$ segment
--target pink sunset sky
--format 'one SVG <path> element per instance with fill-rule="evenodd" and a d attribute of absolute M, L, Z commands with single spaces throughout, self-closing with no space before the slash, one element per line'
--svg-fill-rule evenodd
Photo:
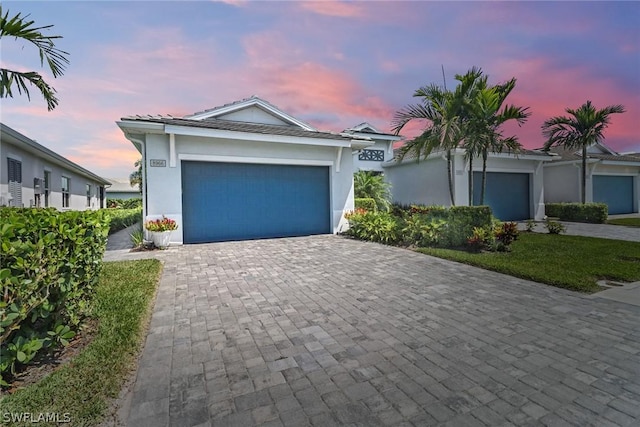
<path fill-rule="evenodd" d="M 474 65 L 482 68 L 493 84 L 515 77 L 518 83 L 507 102 L 530 107 L 532 114 L 525 126 L 509 128 L 526 148 L 539 148 L 544 142 L 539 128 L 544 120 L 591 100 L 598 108 L 622 103 L 628 112 L 613 117 L 604 142 L 619 152 L 640 151 L 640 2 L 515 2 L 253 1 L 228 1 L 34 2 L 3 1 L 3 12 L 28 14 L 39 25 L 55 25 L 47 34 L 64 36 L 56 45 L 70 54 L 70 63 L 64 75 L 55 80 L 43 71 L 57 91 L 61 103 L 52 113 L 34 88 L 29 102 L 24 95 L 0 100 L 2 122 L 107 179 L 128 177 L 139 155 L 114 122 L 131 114 L 169 114 L 181 116 L 256 95 L 322 130 L 339 131 L 366 121 L 387 132 L 395 111 L 418 100 L 411 96 L 418 87 L 443 81 L 442 66 L 448 87 L 454 86 L 454 74 L 462 74 Z M 2 68 L 40 70 L 37 53 L 30 45 L 2 38 Z M 407 128 L 403 135 L 412 138 L 421 128 L 416 125 Z"/>

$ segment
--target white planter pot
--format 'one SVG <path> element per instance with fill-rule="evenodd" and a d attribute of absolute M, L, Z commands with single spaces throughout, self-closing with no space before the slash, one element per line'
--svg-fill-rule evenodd
<path fill-rule="evenodd" d="M 170 231 L 165 231 L 163 232 L 150 232 L 150 235 L 153 242 L 155 246 L 161 249 L 163 249 L 169 246 L 170 237 L 172 232 Z"/>

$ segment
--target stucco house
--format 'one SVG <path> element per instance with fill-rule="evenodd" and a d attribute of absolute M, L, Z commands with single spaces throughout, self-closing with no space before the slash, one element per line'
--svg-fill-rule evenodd
<path fill-rule="evenodd" d="M 640 155 L 634 154 L 620 154 L 601 142 L 592 145 L 587 149 L 586 186 L 586 202 L 597 202 L 606 203 L 609 208 L 609 214 L 624 214 L 640 212 Z M 545 202 L 581 202 L 582 174 L 582 150 L 568 150 L 561 147 L 554 147 L 549 151 L 555 155 L 554 161 L 545 165 L 544 172 Z"/>
<path fill-rule="evenodd" d="M 47 148 L 4 124 L 0 123 L 0 206 L 33 207 L 52 207 L 61 210 L 93 210 L 105 207 L 105 188 L 110 182 Z"/>
<path fill-rule="evenodd" d="M 111 185 L 106 188 L 106 195 L 108 199 L 117 199 L 124 200 L 138 198 L 136 199 L 141 199 L 141 193 L 137 185 L 131 186 L 129 178 L 109 178 Z"/>
<path fill-rule="evenodd" d="M 354 208 L 353 191 L 354 153 L 375 145 L 370 137 L 349 133 L 323 132 L 281 110 L 263 99 L 253 96 L 243 100 L 183 117 L 161 116 L 131 116 L 123 118 L 116 123 L 143 156 L 143 214 L 146 219 L 155 219 L 164 215 L 177 221 L 179 227 L 171 236 L 172 243 L 193 243 L 334 233 L 346 226 L 345 213 Z"/>
<path fill-rule="evenodd" d="M 392 159 L 394 155 L 394 151 L 393 146 L 395 142 L 400 141 L 403 137 L 396 135 L 382 132 L 369 123 L 365 122 L 343 131 L 345 133 L 362 137 L 369 138 L 375 143 L 371 146 L 360 150 L 353 151 L 354 161 L 354 171 L 360 170 L 384 173 L 383 163 Z"/>
<path fill-rule="evenodd" d="M 484 204 L 490 206 L 495 216 L 502 220 L 544 219 L 544 201 L 543 171 L 545 165 L 552 161 L 553 156 L 539 150 L 524 150 L 517 154 L 505 152 L 489 154 L 487 164 L 487 180 Z M 400 204 L 451 205 L 447 175 L 447 160 L 444 152 L 433 152 L 425 159 L 419 159 L 407 155 L 401 162 L 397 158 L 382 164 L 386 180 L 390 183 L 393 201 Z M 473 173 L 473 205 L 479 204 L 481 188 L 482 164 L 480 158 L 473 161 L 473 171 L 469 171 L 469 164 L 465 159 L 465 151 L 461 149 L 452 150 L 453 168 L 452 166 L 454 203 L 458 206 L 469 206 L 469 173 Z"/>

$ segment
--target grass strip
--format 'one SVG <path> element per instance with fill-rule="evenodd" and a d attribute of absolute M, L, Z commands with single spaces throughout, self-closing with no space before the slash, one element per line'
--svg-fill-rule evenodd
<path fill-rule="evenodd" d="M 457 250 L 433 248 L 421 248 L 416 251 L 426 254 L 472 265 L 513 276 L 581 292 L 592 293 L 600 290 L 596 282 L 601 279 L 629 282 L 640 280 L 640 242 L 633 242 L 577 236 L 530 233 L 522 233 L 517 241 L 512 244 L 512 251 L 503 253 L 493 252 L 473 253 Z"/>
<path fill-rule="evenodd" d="M 152 303 L 162 268 L 158 259 L 105 263 L 93 302 L 93 313 L 99 323 L 97 333 L 92 342 L 73 360 L 40 381 L 3 398 L 0 402 L 0 425 L 12 414 L 29 413 L 36 417 L 46 414 L 57 414 L 59 420 L 70 420 L 63 425 L 76 426 L 88 426 L 97 424 L 105 414 L 111 399 L 117 397 L 141 347 L 144 338 L 145 326 L 150 316 Z M 46 421 L 36 423 L 40 426 L 55 426 L 60 424 Z M 33 422 L 17 423 L 10 425 L 33 425 Z"/>
<path fill-rule="evenodd" d="M 640 217 L 638 218 L 632 217 L 634 218 L 623 218 L 609 219 L 606 224 L 619 225 L 633 227 L 640 227 Z"/>

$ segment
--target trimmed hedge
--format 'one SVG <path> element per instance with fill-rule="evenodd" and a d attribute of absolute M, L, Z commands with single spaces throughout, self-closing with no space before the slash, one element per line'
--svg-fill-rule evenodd
<path fill-rule="evenodd" d="M 374 212 L 377 211 L 377 208 L 375 199 L 371 198 L 355 198 L 354 202 L 355 208 L 356 209 L 365 209 L 365 210 Z"/>
<path fill-rule="evenodd" d="M 28 363 L 41 349 L 65 343 L 74 336 L 81 319 L 85 315 L 89 298 L 101 270 L 109 226 L 109 217 L 102 211 L 72 211 L 60 212 L 53 209 L 11 208 L 0 208 L 0 238 L 3 262 L 0 266 L 0 282 L 3 292 L 0 308 L 0 384 L 9 372 L 14 372 L 17 365 Z"/>
<path fill-rule="evenodd" d="M 608 214 L 608 206 L 603 203 L 588 203 L 584 204 L 580 203 L 547 203 L 545 206 L 545 214 L 549 217 L 556 217 L 564 221 L 595 223 L 603 223 L 607 220 Z"/>
<path fill-rule="evenodd" d="M 106 204 L 107 208 L 129 209 L 142 208 L 142 199 L 140 198 L 122 199 L 108 198 Z"/>
<path fill-rule="evenodd" d="M 109 234 L 119 231 L 137 223 L 142 221 L 142 208 L 128 209 L 116 209 L 106 209 L 105 211 L 110 219 L 110 227 Z"/>

